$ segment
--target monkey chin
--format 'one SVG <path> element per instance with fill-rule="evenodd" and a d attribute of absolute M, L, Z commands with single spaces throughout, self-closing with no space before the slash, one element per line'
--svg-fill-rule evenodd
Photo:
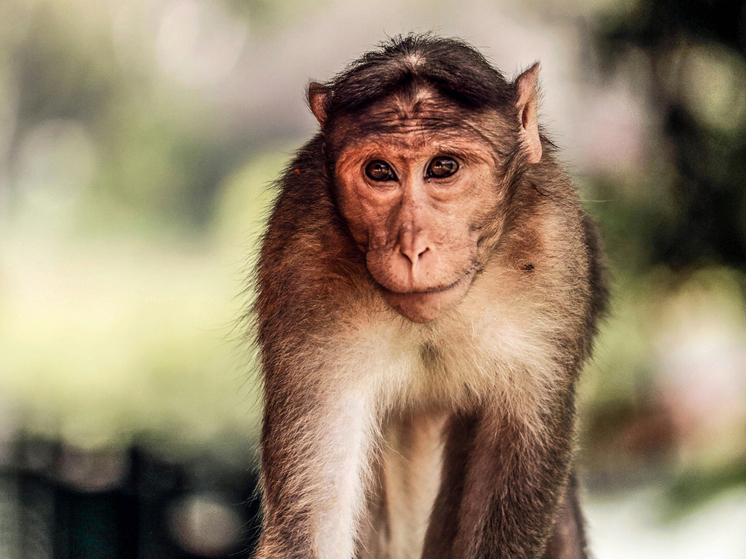
<path fill-rule="evenodd" d="M 383 288 L 382 293 L 385 300 L 393 309 L 406 318 L 417 323 L 427 323 L 435 320 L 454 307 L 461 301 L 470 287 L 473 276 L 470 274 L 461 278 L 452 284 L 445 287 L 424 291 L 419 291 L 400 293 Z"/>

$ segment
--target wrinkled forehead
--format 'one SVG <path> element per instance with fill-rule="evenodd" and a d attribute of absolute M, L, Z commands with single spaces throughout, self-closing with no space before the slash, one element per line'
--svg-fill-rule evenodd
<path fill-rule="evenodd" d="M 405 92 L 393 94 L 351 115 L 342 115 L 334 123 L 330 139 L 336 150 L 352 145 L 371 142 L 375 143 L 400 144 L 412 147 L 452 141 L 470 141 L 490 145 L 492 141 L 485 125 L 486 114 L 473 111 L 428 89 L 418 89 L 413 92 Z"/>

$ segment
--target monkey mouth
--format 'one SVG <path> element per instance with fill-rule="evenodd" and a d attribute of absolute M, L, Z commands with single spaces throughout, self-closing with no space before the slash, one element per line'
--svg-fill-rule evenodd
<path fill-rule="evenodd" d="M 382 289 L 387 293 L 400 296 L 415 295 L 428 295 L 442 293 L 455 288 L 469 277 L 472 273 L 467 273 L 452 283 L 447 285 L 431 288 L 424 290 L 398 291 L 389 289 L 379 284 Z"/>
<path fill-rule="evenodd" d="M 453 282 L 449 284 L 434 287 L 421 290 L 402 290 L 390 289 L 384 285 L 375 278 L 373 278 L 375 282 L 385 294 L 388 294 L 401 297 L 412 296 L 420 296 L 435 295 L 448 292 L 459 287 L 464 287 L 464 283 L 469 285 L 465 286 L 468 288 L 475 277 L 481 273 L 482 268 L 475 259 L 464 269 L 459 277 Z"/>

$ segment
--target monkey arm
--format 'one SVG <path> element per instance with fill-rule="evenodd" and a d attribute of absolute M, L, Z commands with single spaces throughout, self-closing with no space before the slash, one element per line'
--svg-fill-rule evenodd
<path fill-rule="evenodd" d="M 271 373 L 267 382 L 273 385 L 267 398 L 262 437 L 262 476 L 264 488 L 264 527 L 255 559 L 353 557 L 358 520 L 365 502 L 364 487 L 372 441 L 372 416 L 368 395 L 353 392 L 338 385 L 338 390 L 326 389 L 326 393 L 314 392 L 315 382 L 310 374 L 303 386 L 279 386 Z"/>
<path fill-rule="evenodd" d="M 552 535 L 549 540 L 542 559 L 587 559 L 588 555 L 584 521 L 580 506 L 578 495 L 578 485 L 574 472 L 570 478 L 557 514 Z"/>
<path fill-rule="evenodd" d="M 454 417 L 448 429 L 441 491 L 435 503 L 422 558 L 485 559 L 533 559 L 539 557 L 552 530 L 559 499 L 563 494 L 570 466 L 574 420 L 573 394 L 567 393 L 555 403 L 555 409 L 545 412 L 543 429 L 538 433 L 520 422 L 504 416 L 494 416 L 485 410 L 471 415 Z"/>

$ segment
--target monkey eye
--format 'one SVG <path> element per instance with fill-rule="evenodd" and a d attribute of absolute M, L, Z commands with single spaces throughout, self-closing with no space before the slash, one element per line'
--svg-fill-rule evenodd
<path fill-rule="evenodd" d="M 376 182 L 393 181 L 397 180 L 396 175 L 390 165 L 384 161 L 380 160 L 376 160 L 369 162 L 365 169 L 365 173 L 367 177 Z"/>
<path fill-rule="evenodd" d="M 426 178 L 446 178 L 452 176 L 459 168 L 459 164 L 453 158 L 442 156 L 441 157 L 437 157 L 432 160 L 429 165 L 426 172 Z"/>

